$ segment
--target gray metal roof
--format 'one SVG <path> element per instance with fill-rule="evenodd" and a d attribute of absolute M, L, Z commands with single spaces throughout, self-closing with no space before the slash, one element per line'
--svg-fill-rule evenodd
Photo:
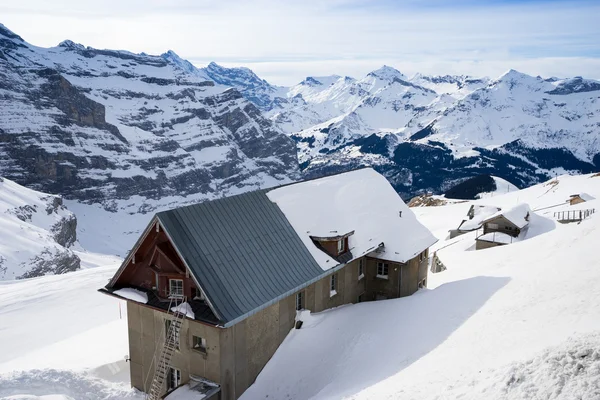
<path fill-rule="evenodd" d="M 296 289 L 316 280 L 325 273 L 316 262 L 278 206 L 269 200 L 266 194 L 267 190 L 260 190 L 235 196 L 179 208 L 158 213 L 158 219 L 204 292 L 221 322 L 228 326 L 276 301 Z"/>

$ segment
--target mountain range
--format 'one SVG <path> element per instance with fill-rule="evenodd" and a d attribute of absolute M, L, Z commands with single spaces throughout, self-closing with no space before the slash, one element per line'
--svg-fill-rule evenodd
<path fill-rule="evenodd" d="M 96 245 L 107 224 L 121 224 L 117 229 L 134 237 L 145 220 L 136 216 L 175 206 L 371 165 L 385 175 L 404 199 L 423 192 L 440 193 L 473 176 L 489 173 L 523 188 L 562 173 L 585 173 L 600 170 L 600 81 L 578 77 L 564 79 L 535 77 L 512 70 L 495 79 L 466 76 L 408 76 L 386 65 L 359 79 L 346 76 L 309 77 L 290 87 L 272 85 L 247 68 L 227 68 L 214 63 L 200 69 L 171 51 L 156 56 L 113 50 L 94 49 L 67 40 L 52 48 L 41 48 L 30 44 L 0 24 L 0 175 L 32 189 L 62 195 L 85 229 L 79 236 L 82 245 Z M 84 204 L 120 217 L 110 221 L 93 214 Z M 125 239 L 115 251 L 122 253 L 131 243 Z M 103 242 L 115 242 L 106 235 Z"/>

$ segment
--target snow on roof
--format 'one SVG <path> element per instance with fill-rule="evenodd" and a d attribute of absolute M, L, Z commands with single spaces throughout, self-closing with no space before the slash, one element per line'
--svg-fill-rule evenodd
<path fill-rule="evenodd" d="M 197 391 L 193 390 L 190 386 L 186 384 L 176 389 L 167 396 L 166 395 L 165 400 L 196 400 L 205 399 L 206 395 Z"/>
<path fill-rule="evenodd" d="M 592 196 L 586 193 L 581 193 L 577 194 L 571 195 L 571 197 L 578 197 L 585 201 L 589 201 L 594 200 L 596 199 Z"/>
<path fill-rule="evenodd" d="M 192 319 L 195 319 L 195 314 L 192 309 L 190 305 L 186 302 L 183 303 L 174 307 L 171 307 L 171 311 L 183 314 Z"/>
<path fill-rule="evenodd" d="M 458 229 L 462 231 L 468 231 L 475 230 L 481 227 L 484 220 L 500 211 L 499 207 L 492 206 L 476 205 L 472 206 L 474 213 L 474 215 L 472 219 L 463 220 Z"/>
<path fill-rule="evenodd" d="M 502 216 L 508 220 L 512 223 L 517 227 L 521 229 L 529 224 L 528 217 L 531 213 L 531 209 L 528 204 L 522 203 L 510 209 L 504 211 L 500 211 L 486 219 L 483 223 L 485 223 L 500 216 Z"/>
<path fill-rule="evenodd" d="M 148 296 L 145 292 L 132 288 L 123 288 L 113 292 L 114 294 L 127 299 L 144 304 L 148 303 Z"/>
<path fill-rule="evenodd" d="M 406 262 L 437 241 L 430 231 L 421 224 L 384 177 L 370 168 L 366 168 L 332 176 L 277 188 L 266 193 L 270 200 L 276 203 L 319 265 L 326 271 L 339 263 L 317 247 L 311 240 L 311 236 L 336 236 L 355 231 L 354 235 L 349 236 L 349 247 L 354 259 L 373 251 L 382 242 L 385 246 L 374 257 L 399 262 Z"/>

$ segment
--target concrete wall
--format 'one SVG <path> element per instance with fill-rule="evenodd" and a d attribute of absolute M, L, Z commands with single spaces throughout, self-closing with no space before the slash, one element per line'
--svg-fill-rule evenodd
<path fill-rule="evenodd" d="M 400 297 L 400 284 L 402 269 L 405 264 L 394 263 L 387 261 L 380 260 L 372 258 L 367 258 L 365 274 L 366 284 L 366 300 L 371 301 L 383 296 L 389 299 Z M 377 262 L 383 262 L 388 264 L 388 279 L 377 277 Z"/>
<path fill-rule="evenodd" d="M 232 327 L 221 330 L 220 342 L 221 352 L 221 400 L 233 400 L 238 398 L 254 381 L 284 339 L 294 327 L 296 314 L 296 292 L 278 302 L 238 323 Z M 316 312 L 349 303 L 357 303 L 359 294 L 365 292 L 365 279 L 358 280 L 358 261 L 354 261 L 335 273 L 337 278 L 337 285 L 336 294 L 331 297 L 330 288 L 330 277 L 328 276 L 303 289 L 304 309 Z"/>
<path fill-rule="evenodd" d="M 164 336 L 166 313 L 143 306 L 131 301 L 127 301 L 128 315 L 130 369 L 132 386 L 144 391 L 148 392 L 154 373 L 155 363 L 154 358 L 157 344 Z M 180 331 L 180 347 L 173 355 L 171 362 L 172 367 L 180 369 L 183 383 L 188 382 L 190 374 L 204 377 L 215 382 L 219 382 L 221 378 L 220 373 L 220 333 L 221 329 L 194 321 L 185 318 Z M 192 348 L 192 336 L 198 336 L 206 339 L 206 353 L 202 353 Z"/>

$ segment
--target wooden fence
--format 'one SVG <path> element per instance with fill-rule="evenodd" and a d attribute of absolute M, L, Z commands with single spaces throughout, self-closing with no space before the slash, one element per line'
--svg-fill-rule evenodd
<path fill-rule="evenodd" d="M 554 218 L 561 222 L 561 223 L 578 222 L 590 217 L 591 215 L 595 213 L 595 209 L 587 209 L 583 210 L 576 210 L 562 211 L 554 212 Z"/>

